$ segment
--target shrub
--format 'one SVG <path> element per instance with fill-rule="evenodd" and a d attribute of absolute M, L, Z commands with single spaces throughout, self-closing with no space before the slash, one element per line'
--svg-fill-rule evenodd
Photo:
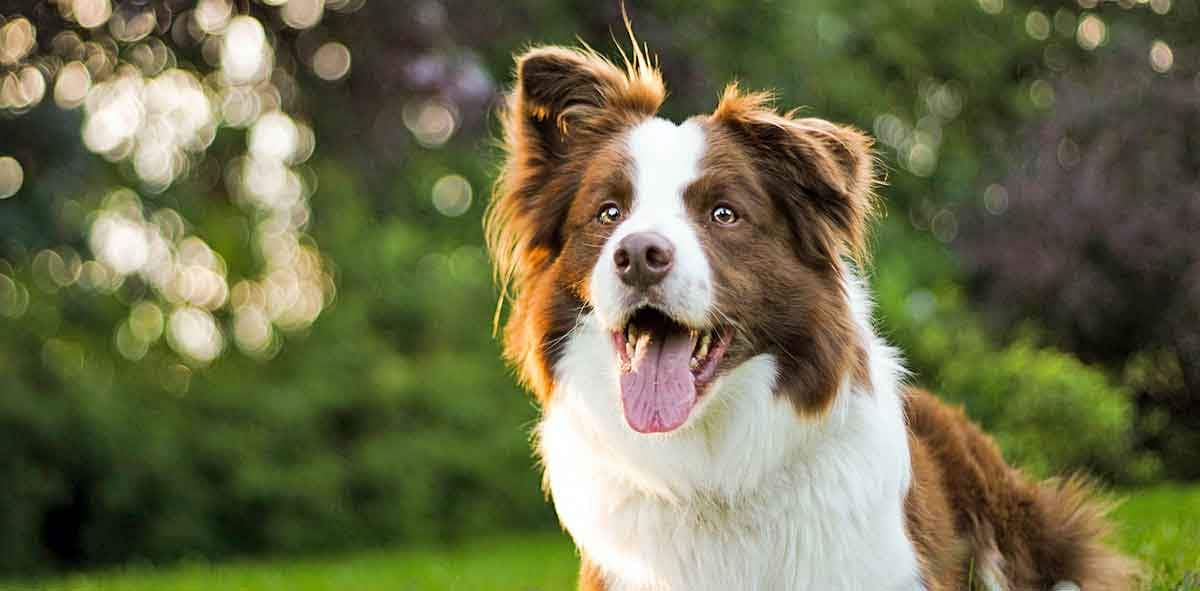
<path fill-rule="evenodd" d="M 1087 366 L 1068 354 L 1038 344 L 1033 335 L 1022 335 L 1007 344 L 994 344 L 976 315 L 966 308 L 963 290 L 953 282 L 948 261 L 936 246 L 917 240 L 890 243 L 876 264 L 875 288 L 885 333 L 903 350 L 915 384 L 927 387 L 946 400 L 964 405 L 969 415 L 991 432 L 1011 462 L 1042 476 L 1081 468 L 1119 481 L 1136 481 L 1153 477 L 1158 467 L 1151 459 L 1132 454 L 1131 406 L 1127 390 L 1111 381 L 1101 370 Z"/>
<path fill-rule="evenodd" d="M 1195 198 L 1200 181 L 1200 156 L 1194 139 L 1200 128 L 1191 61 L 1180 61 L 1172 75 L 1158 75 L 1147 66 L 1142 48 L 1150 42 L 1139 37 L 1121 39 L 1120 49 L 1100 59 L 1094 67 L 1061 77 L 1055 85 L 1056 110 L 1025 132 L 1024 161 L 1001 182 L 1009 205 L 1002 215 L 975 214 L 956 245 L 969 263 L 973 288 L 989 318 L 1010 329 L 1033 317 L 1046 326 L 1048 340 L 1108 369 L 1112 376 L 1124 376 L 1138 403 L 1140 442 L 1159 453 L 1174 478 L 1200 477 L 1200 296 L 1200 202 Z"/>

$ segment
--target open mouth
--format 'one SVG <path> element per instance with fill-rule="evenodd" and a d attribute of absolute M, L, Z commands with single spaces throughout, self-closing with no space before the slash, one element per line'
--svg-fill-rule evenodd
<path fill-rule="evenodd" d="M 618 355 L 621 395 L 625 417 L 631 428 L 642 433 L 660 433 L 673 431 L 686 422 L 706 386 L 711 382 L 727 345 L 727 335 L 719 329 L 695 329 L 678 322 L 655 308 L 644 307 L 635 312 L 623 329 L 613 332 L 613 343 Z"/>

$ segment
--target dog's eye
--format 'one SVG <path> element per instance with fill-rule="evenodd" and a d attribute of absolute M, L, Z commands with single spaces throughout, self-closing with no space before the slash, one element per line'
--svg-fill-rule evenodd
<path fill-rule="evenodd" d="M 620 220 L 622 213 L 621 209 L 616 205 L 612 203 L 607 203 L 601 207 L 597 215 L 597 219 L 600 223 L 608 225 L 613 224 Z"/>
<path fill-rule="evenodd" d="M 738 215 L 729 206 L 723 205 L 719 205 L 713 209 L 711 216 L 714 222 L 723 225 L 730 225 L 738 221 Z"/>

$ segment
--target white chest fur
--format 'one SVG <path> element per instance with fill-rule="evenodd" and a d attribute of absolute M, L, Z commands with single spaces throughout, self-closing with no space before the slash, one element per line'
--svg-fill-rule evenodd
<path fill-rule="evenodd" d="M 900 371 L 889 349 L 871 337 L 870 351 L 873 392 L 843 391 L 829 414 L 820 420 L 801 420 L 786 401 L 771 394 L 776 369 L 773 359 L 765 355 L 753 358 L 714 384 L 687 426 L 665 437 L 636 434 L 623 423 L 613 363 L 599 362 L 612 356 L 608 338 L 593 319 L 585 319 L 574 333 L 557 368 L 558 388 L 539 426 L 539 449 L 545 468 L 545 478 L 561 521 L 584 553 L 604 572 L 611 590 L 668 591 L 920 589 L 916 556 L 904 529 L 903 500 L 911 477 L 908 449 L 897 382 Z"/>

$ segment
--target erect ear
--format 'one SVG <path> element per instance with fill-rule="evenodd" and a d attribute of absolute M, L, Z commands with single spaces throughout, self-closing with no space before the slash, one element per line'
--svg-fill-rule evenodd
<path fill-rule="evenodd" d="M 835 263 L 840 255 L 849 255 L 865 263 L 867 248 L 866 232 L 870 216 L 874 209 L 874 159 L 871 138 L 858 130 L 814 118 L 795 118 L 788 114 L 779 114 L 769 106 L 771 95 L 764 93 L 740 94 L 735 84 L 727 88 L 713 117 L 733 130 L 754 153 L 763 170 L 763 181 L 772 197 L 780 200 L 789 212 L 795 233 L 803 249 L 830 263 Z"/>
<path fill-rule="evenodd" d="M 485 219 L 487 243 L 493 259 L 503 298 L 521 290 L 527 278 L 545 269 L 556 257 L 562 245 L 561 226 L 587 164 L 586 149 L 628 126 L 655 114 L 666 93 L 659 73 L 635 42 L 632 55 L 620 68 L 591 49 L 576 50 L 558 47 L 533 48 L 516 59 L 516 84 L 502 115 L 506 156 Z M 584 156 L 567 158 L 575 150 Z"/>
<path fill-rule="evenodd" d="M 517 58 L 515 86 L 503 115 L 506 159 L 495 188 L 486 221 L 488 241 L 502 288 L 520 289 L 524 277 L 551 262 L 561 245 L 560 227 L 588 160 L 587 156 L 568 158 L 574 149 L 585 150 L 630 125 L 654 114 L 666 95 L 660 75 L 637 46 L 622 69 L 590 49 L 579 50 L 556 47 L 534 48 Z"/>
<path fill-rule="evenodd" d="M 623 70 L 593 51 L 568 49 L 559 47 L 538 47 L 517 58 L 516 83 L 509 108 L 510 125 L 509 148 L 531 150 L 548 159 L 563 157 L 573 142 L 584 141 L 590 136 L 613 131 L 632 117 L 650 115 L 656 112 L 666 94 L 659 74 L 648 62 L 643 53 L 635 48 L 633 61 L 627 61 Z"/>

